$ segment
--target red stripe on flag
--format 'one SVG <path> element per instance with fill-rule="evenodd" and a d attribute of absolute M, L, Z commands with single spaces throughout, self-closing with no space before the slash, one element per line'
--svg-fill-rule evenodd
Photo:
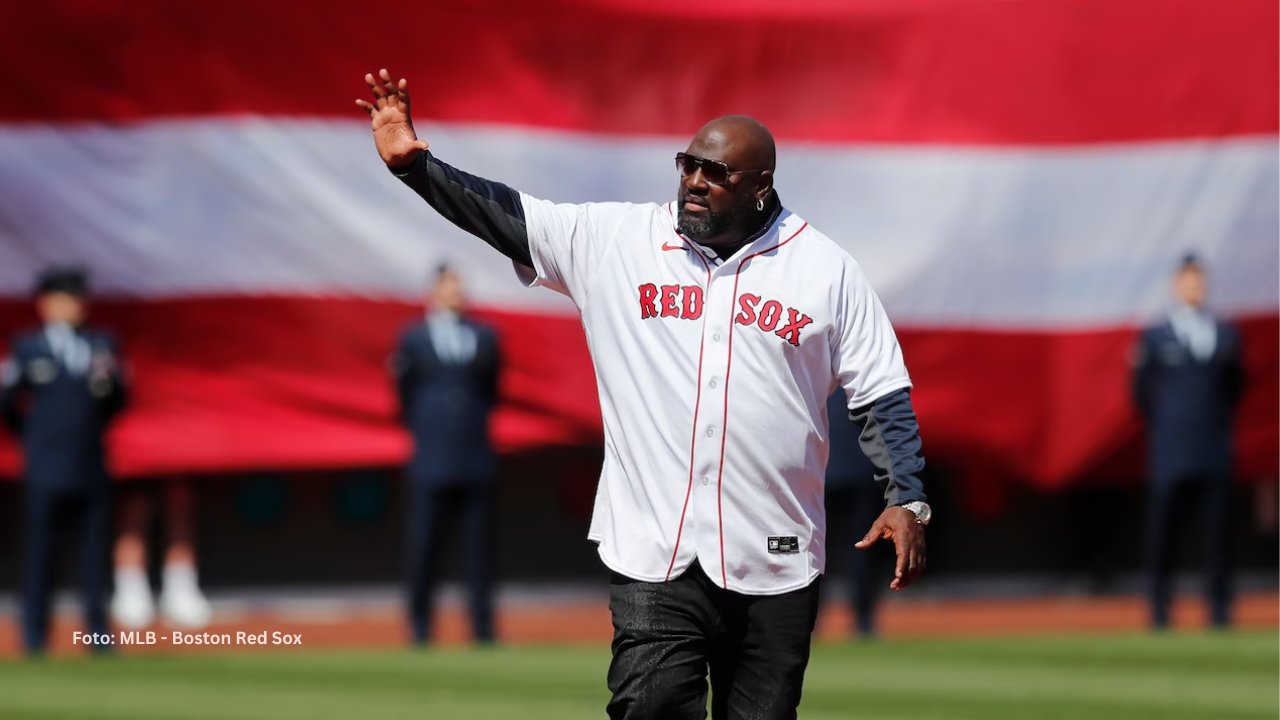
<path fill-rule="evenodd" d="M 0 121 L 135 121 L 177 116 L 243 114 L 360 118 L 352 99 L 365 94 L 361 74 L 383 65 L 411 79 L 419 118 L 461 123 L 497 123 L 610 133 L 688 135 L 710 117 L 729 112 L 756 114 L 784 138 L 823 141 L 1061 144 L 1277 133 L 1278 116 L 1277 7 L 1273 0 L 1041 0 L 897 0 L 678 3 L 673 0 L 570 0 L 401 4 L 392 17 L 355 2 L 319 0 L 303 4 L 238 0 L 137 0 L 127 3 L 55 0 L 7 4 L 0 22 L 0 73 L 8 80 L 0 101 Z"/>
<path fill-rule="evenodd" d="M 422 317 L 410 304 L 350 299 L 286 297 L 229 297 L 156 301 L 102 301 L 94 305 L 94 323 L 117 332 L 135 377 L 134 404 L 115 428 L 111 443 L 116 471 L 125 476 L 286 468 L 297 469 L 396 464 L 407 459 L 409 440 L 397 423 L 387 359 L 403 326 Z M 899 336 L 915 386 L 913 392 L 929 461 L 947 469 L 979 465 L 1010 480 L 1051 488 L 1086 478 L 1136 478 L 1143 456 L 1139 424 L 1129 402 L 1129 353 L 1137 331 L 1130 329 L 1083 332 L 1006 332 L 899 327 Z M 501 381 L 501 402 L 493 428 L 501 451 L 551 444 L 599 445 L 602 435 L 594 375 L 577 318 L 490 312 L 478 316 L 498 328 L 507 362 Z M 1277 474 L 1280 431 L 1280 318 L 1274 315 L 1242 321 L 1248 386 L 1237 419 L 1237 471 L 1243 479 Z M 0 339 L 33 321 L 26 303 L 0 301 Z M 0 476 L 13 477 L 19 465 L 12 438 L 0 433 Z"/>
<path fill-rule="evenodd" d="M 244 296 L 154 301 L 97 301 L 93 308 L 93 324 L 113 331 L 121 338 L 122 352 L 135 380 L 129 409 L 112 430 L 113 467 L 123 476 L 264 469 L 301 469 L 383 465 L 403 462 L 408 456 L 410 440 L 398 422 L 388 360 L 405 326 L 422 318 L 422 310 L 406 303 L 326 298 Z M 542 446 L 599 443 L 601 434 L 595 379 L 577 318 L 477 313 L 477 318 L 492 324 L 501 335 L 506 363 L 501 379 L 501 404 L 492 425 L 500 452 Z M 0 304 L 0 340 L 33 323 L 27 305 L 3 300 Z M 12 476 L 18 466 L 10 440 L 0 431 L 0 475 Z"/>

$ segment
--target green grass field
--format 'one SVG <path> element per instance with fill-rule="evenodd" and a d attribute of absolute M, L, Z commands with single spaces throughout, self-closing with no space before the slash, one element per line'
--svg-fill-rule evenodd
<path fill-rule="evenodd" d="M 604 717 L 606 648 L 512 648 L 487 650 L 379 651 L 270 651 L 191 656 L 144 656 L 0 662 L 0 718 L 118 718 L 122 720 L 207 718 L 379 720 L 383 718 L 567 720 Z M 992 640 L 904 641 L 816 646 L 810 667 L 800 717 L 807 719 L 929 720 L 1080 719 L 1097 720 L 1276 719 L 1278 687 L 1277 634 L 1265 633 L 1045 637 Z"/>

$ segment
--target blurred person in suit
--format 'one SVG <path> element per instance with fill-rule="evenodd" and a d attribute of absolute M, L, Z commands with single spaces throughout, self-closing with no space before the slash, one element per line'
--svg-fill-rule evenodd
<path fill-rule="evenodd" d="M 87 327 L 87 280 L 84 271 L 74 268 L 53 268 L 40 275 L 35 292 L 36 309 L 43 327 L 17 337 L 0 369 L 0 414 L 9 428 L 20 438 L 24 457 L 24 564 L 22 578 L 22 636 L 27 653 L 41 654 L 47 645 L 55 558 L 59 542 L 73 526 L 82 534 L 80 579 L 87 631 L 104 635 L 108 632 L 105 605 L 110 537 L 110 486 L 103 438 L 109 423 L 126 404 L 127 387 L 117 344 L 110 334 Z M 110 646 L 97 644 L 92 649 L 105 652 Z"/>
<path fill-rule="evenodd" d="M 473 635 L 478 643 L 491 643 L 495 638 L 492 590 L 492 541 L 495 499 L 495 458 L 489 434 L 489 419 L 496 401 L 500 356 L 495 331 L 466 317 L 463 281 L 455 269 L 446 265 L 438 267 L 429 294 L 429 308 L 424 320 L 413 323 L 404 332 L 392 362 L 401 418 L 413 437 L 414 451 L 408 468 L 407 569 L 407 600 L 412 643 L 422 646 L 431 640 L 433 593 L 444 526 L 452 519 L 462 524 L 462 543 L 466 556 Z"/>
<path fill-rule="evenodd" d="M 874 479 L 875 468 L 860 447 L 858 425 L 849 421 L 844 391 L 838 390 L 828 398 L 827 406 L 830 438 L 830 451 L 825 477 L 824 504 L 829 527 L 850 527 L 858 538 L 864 536 L 883 509 L 885 500 L 879 485 Z M 859 548 L 852 554 L 849 565 L 848 592 L 854 620 L 854 631 L 859 638 L 870 639 L 876 635 L 875 613 L 879 597 L 874 579 L 876 552 L 884 547 Z"/>
<path fill-rule="evenodd" d="M 1143 331 L 1134 354 L 1133 391 L 1136 405 L 1145 421 L 1149 443 L 1146 551 L 1151 622 L 1157 630 L 1170 624 L 1172 545 L 1187 519 L 1187 502 L 1198 497 L 1205 537 L 1206 589 L 1210 623 L 1217 628 L 1230 625 L 1231 600 L 1230 516 L 1232 469 L 1232 415 L 1243 393 L 1240 333 L 1231 325 L 1217 320 L 1206 310 L 1207 282 L 1205 267 L 1195 255 L 1188 254 L 1179 263 L 1173 278 L 1174 307 L 1163 320 Z"/>
<path fill-rule="evenodd" d="M 148 539 L 157 510 L 164 525 L 165 544 L 159 599 L 159 611 L 166 623 L 174 627 L 196 629 L 205 627 L 211 619 L 211 606 L 199 587 L 195 543 L 195 489 L 190 478 L 167 478 L 151 482 L 131 482 L 119 487 L 119 529 L 114 548 L 114 593 L 111 604 L 112 616 L 120 626 L 132 629 L 148 626 L 156 617 L 156 603 L 153 599 L 148 574 Z"/>

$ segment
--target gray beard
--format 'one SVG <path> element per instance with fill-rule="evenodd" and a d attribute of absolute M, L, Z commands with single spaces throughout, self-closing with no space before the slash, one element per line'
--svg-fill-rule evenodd
<path fill-rule="evenodd" d="M 700 217 L 686 211 L 681 207 L 677 214 L 677 229 L 679 233 L 694 241 L 701 242 L 722 232 L 729 225 L 729 216 L 708 211 L 704 216 Z"/>

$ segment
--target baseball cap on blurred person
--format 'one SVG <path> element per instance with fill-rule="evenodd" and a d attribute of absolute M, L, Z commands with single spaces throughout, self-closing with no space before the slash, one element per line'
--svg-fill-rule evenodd
<path fill-rule="evenodd" d="M 84 297 L 88 290 L 88 277 L 86 271 L 80 267 L 70 266 L 54 266 L 43 270 L 37 278 L 33 295 L 38 296 L 59 293 L 80 297 Z"/>

